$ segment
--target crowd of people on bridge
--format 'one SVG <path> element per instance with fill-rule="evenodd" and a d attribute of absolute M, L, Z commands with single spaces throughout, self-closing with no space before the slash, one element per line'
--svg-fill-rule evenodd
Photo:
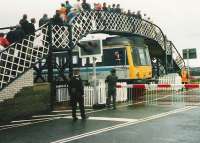
<path fill-rule="evenodd" d="M 54 19 L 56 19 L 59 24 L 64 22 L 68 22 L 74 17 L 80 13 L 82 11 L 92 11 L 90 10 L 102 11 L 118 13 L 122 13 L 127 15 L 128 16 L 132 16 L 140 19 L 145 18 L 145 20 L 150 20 L 150 17 L 147 18 L 147 16 L 145 13 L 143 17 L 140 10 L 136 12 L 131 12 L 131 10 L 125 11 L 121 8 L 120 4 L 111 4 L 113 5 L 107 4 L 105 1 L 103 4 L 99 3 L 94 3 L 93 8 L 89 2 L 88 4 L 86 0 L 82 0 L 82 3 L 80 0 L 76 0 L 75 4 L 73 6 L 68 0 L 64 3 L 62 3 L 60 9 L 56 10 L 56 15 L 55 13 Z M 58 20 L 58 16 L 59 18 L 59 22 Z"/>
<path fill-rule="evenodd" d="M 1 37 L 0 41 L 1 49 L 2 50 L 7 47 L 11 44 L 16 42 L 20 42 L 23 38 L 25 38 L 26 35 L 35 35 L 35 29 L 36 31 L 35 26 L 36 20 L 35 18 L 31 18 L 30 23 L 27 19 L 27 15 L 25 13 L 22 18 L 21 20 L 20 18 L 19 24 L 16 25 L 18 26 L 12 27 L 11 27 L 9 32 L 7 34 L 1 33 L 0 32 Z"/>
<path fill-rule="evenodd" d="M 104 2 L 103 4 L 99 3 L 94 3 L 93 7 L 85 0 L 76 0 L 76 1 L 73 5 L 67 0 L 63 3 L 61 3 L 60 8 L 57 9 L 59 10 L 56 10 L 55 14 L 52 19 L 53 24 L 57 25 L 61 25 L 66 24 L 74 17 L 80 13 L 82 11 L 89 11 L 94 10 L 99 11 L 103 11 L 126 14 L 128 16 L 132 16 L 136 18 L 148 20 L 150 21 L 150 19 L 145 13 L 142 17 L 141 11 L 133 12 L 130 11 L 132 10 L 125 11 L 121 8 L 120 4 L 108 4 Z M 21 41 L 27 35 L 35 35 L 35 33 L 36 27 L 35 29 L 36 20 L 35 18 L 31 18 L 29 22 L 27 14 L 24 14 L 22 18 L 19 22 L 17 26 L 13 27 L 11 27 L 9 32 L 6 34 L 0 33 L 1 37 L 0 39 L 0 43 L 1 49 L 6 47 L 13 43 Z M 50 19 L 47 14 L 44 14 L 42 18 L 39 21 L 39 27 L 43 26 L 44 25 L 49 22 Z"/>

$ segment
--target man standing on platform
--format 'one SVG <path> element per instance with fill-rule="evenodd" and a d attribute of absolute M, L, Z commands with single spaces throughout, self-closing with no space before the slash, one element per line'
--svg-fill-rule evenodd
<path fill-rule="evenodd" d="M 77 103 L 79 103 L 79 106 L 81 114 L 81 118 L 84 120 L 88 117 L 85 115 L 84 102 L 84 88 L 82 80 L 80 77 L 80 71 L 79 69 L 75 69 L 73 73 L 73 75 L 70 80 L 69 83 L 69 90 L 71 103 L 72 109 L 72 116 L 74 121 L 78 120 L 77 115 L 76 117 L 76 113 Z"/>
<path fill-rule="evenodd" d="M 111 99 L 112 96 L 113 106 L 114 111 L 116 108 L 116 85 L 118 78 L 116 75 L 116 71 L 117 70 L 113 69 L 111 70 L 111 74 L 107 76 L 106 81 L 105 81 L 108 85 L 108 93 L 107 102 L 107 106 L 110 107 Z"/>

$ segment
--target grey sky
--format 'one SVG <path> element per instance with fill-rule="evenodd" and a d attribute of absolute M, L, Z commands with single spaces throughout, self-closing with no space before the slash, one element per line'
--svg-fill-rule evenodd
<path fill-rule="evenodd" d="M 158 25 L 164 32 L 171 41 L 175 44 L 179 51 L 186 48 L 198 48 L 198 41 L 200 41 L 200 32 L 199 28 L 200 24 L 200 0 L 111 0 L 87 0 L 91 3 L 98 2 L 106 2 L 110 4 L 115 3 L 120 3 L 122 8 L 126 10 L 131 9 L 129 10 L 135 11 L 140 10 L 147 15 L 153 19 L 154 23 Z M 1 18 L 0 27 L 3 27 L 12 25 L 16 25 L 23 14 L 23 13 L 27 13 L 30 18 L 35 17 L 38 19 L 45 13 L 52 16 L 55 10 L 60 7 L 60 3 L 66 1 L 64 0 L 11 0 L 1 0 L 0 16 Z M 200 62 L 195 61 L 191 61 L 193 66 L 200 66 Z M 68 0 L 72 3 L 76 0 Z M 197 51 L 200 57 L 200 50 Z"/>

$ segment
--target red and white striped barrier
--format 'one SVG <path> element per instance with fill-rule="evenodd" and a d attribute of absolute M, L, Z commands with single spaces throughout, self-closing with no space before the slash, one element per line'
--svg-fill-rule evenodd
<path fill-rule="evenodd" d="M 152 87 L 159 89 L 160 87 L 160 89 L 163 88 L 174 88 L 179 87 L 187 89 L 191 89 L 200 88 L 200 84 L 137 84 L 121 85 L 119 84 L 115 87 L 118 88 L 128 88 L 143 89 L 150 89 Z"/>

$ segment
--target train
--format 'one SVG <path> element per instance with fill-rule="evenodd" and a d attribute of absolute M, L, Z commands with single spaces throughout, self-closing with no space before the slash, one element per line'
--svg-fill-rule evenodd
<path fill-rule="evenodd" d="M 97 62 L 96 63 L 96 78 L 97 80 L 101 79 L 105 79 L 110 73 L 110 71 L 114 68 L 116 71 L 117 76 L 120 81 L 133 82 L 146 82 L 151 79 L 152 79 L 152 68 L 150 56 L 148 47 L 145 43 L 145 41 L 143 37 L 135 36 L 123 37 L 125 36 L 115 36 L 113 37 L 107 37 L 106 39 L 102 40 L 102 56 L 96 57 Z M 80 68 L 81 74 L 81 78 L 82 76 L 83 80 L 89 80 L 87 81 L 93 80 L 93 63 L 92 65 L 93 58 L 85 58 L 80 59 L 80 49 L 75 48 L 74 52 L 73 53 L 74 57 L 78 57 L 77 63 L 75 64 L 75 68 Z"/>
<path fill-rule="evenodd" d="M 96 80 L 105 80 L 110 73 L 110 71 L 114 68 L 118 77 L 119 81 L 125 82 L 140 83 L 149 82 L 152 78 L 152 66 L 148 47 L 143 37 L 135 36 L 112 36 L 101 40 L 102 42 L 102 52 L 101 56 L 95 56 L 96 62 L 96 67 L 95 65 L 96 73 Z M 93 71 L 94 71 L 93 62 L 93 56 L 85 58 L 80 58 L 80 46 L 76 46 L 73 51 L 73 66 L 75 69 L 79 67 L 81 76 L 84 81 L 90 82 L 94 80 Z M 62 65 L 68 61 L 67 57 L 67 53 L 63 52 L 57 52 L 55 55 L 55 62 L 58 65 Z M 54 69 L 54 76 L 58 76 L 58 70 Z M 69 71 L 66 67 L 65 72 L 65 76 L 68 76 Z M 47 75 L 47 70 L 43 70 L 42 73 Z M 87 39 L 88 43 L 91 40 Z M 58 80 L 60 78 L 54 78 Z M 80 40 L 80 45 L 82 42 Z"/>

